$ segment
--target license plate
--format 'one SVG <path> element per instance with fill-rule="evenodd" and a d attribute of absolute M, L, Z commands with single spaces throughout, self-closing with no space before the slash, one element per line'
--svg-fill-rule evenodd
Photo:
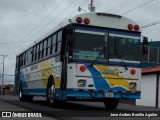
<path fill-rule="evenodd" d="M 113 97 L 113 92 L 106 92 L 105 95 L 105 97 Z"/>

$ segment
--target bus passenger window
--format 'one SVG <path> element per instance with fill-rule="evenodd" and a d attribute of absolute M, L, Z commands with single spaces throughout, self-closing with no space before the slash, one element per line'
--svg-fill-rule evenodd
<path fill-rule="evenodd" d="M 59 53 L 61 48 L 61 44 L 62 36 L 62 31 L 58 32 L 58 34 L 56 44 L 56 48 L 55 52 L 58 52 Z"/>
<path fill-rule="evenodd" d="M 46 50 L 47 44 L 47 40 L 45 40 L 43 46 L 43 52 L 44 56 L 43 54 L 44 58 L 46 55 Z"/>
<path fill-rule="evenodd" d="M 47 46 L 47 50 L 46 52 L 49 56 L 51 52 L 51 43 L 52 37 L 49 37 L 48 39 Z"/>
<path fill-rule="evenodd" d="M 39 55 L 39 59 L 43 58 L 42 55 L 43 43 L 42 41 L 40 44 L 40 50 Z"/>
<path fill-rule="evenodd" d="M 37 51 L 36 50 L 36 55 L 35 56 L 38 61 L 38 59 L 39 47 L 39 43 L 36 47 Z"/>
<path fill-rule="evenodd" d="M 57 34 L 55 34 L 54 36 L 53 34 L 52 40 L 51 53 L 52 54 L 56 53 L 55 52 L 55 50 L 56 38 Z"/>
<path fill-rule="evenodd" d="M 23 55 L 23 65 L 27 64 L 26 63 L 26 51 Z"/>

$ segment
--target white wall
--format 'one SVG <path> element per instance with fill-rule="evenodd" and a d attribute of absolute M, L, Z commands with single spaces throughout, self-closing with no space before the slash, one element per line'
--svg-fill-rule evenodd
<path fill-rule="evenodd" d="M 141 82 L 141 99 L 137 99 L 136 101 L 136 105 L 145 106 L 155 107 L 156 103 L 156 81 L 157 77 L 156 79 L 156 74 L 152 74 L 154 75 L 142 75 Z"/>

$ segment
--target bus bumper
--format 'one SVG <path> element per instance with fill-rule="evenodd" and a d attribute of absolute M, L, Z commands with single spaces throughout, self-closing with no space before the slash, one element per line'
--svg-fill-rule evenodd
<path fill-rule="evenodd" d="M 75 99 L 79 100 L 84 99 L 91 99 L 89 100 L 93 99 L 91 100 L 98 99 L 112 98 L 123 99 L 140 99 L 141 92 L 139 91 L 113 91 L 109 90 L 111 91 L 101 90 L 90 90 L 74 89 L 69 89 L 64 91 L 63 92 L 63 96 L 58 94 L 57 95 L 56 97 L 58 97 L 58 99 L 65 100 L 70 100 L 74 99 L 75 101 Z"/>

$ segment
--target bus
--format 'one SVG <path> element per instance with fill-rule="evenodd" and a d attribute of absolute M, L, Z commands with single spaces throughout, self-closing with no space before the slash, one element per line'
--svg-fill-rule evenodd
<path fill-rule="evenodd" d="M 20 100 L 21 101 L 26 101 L 24 100 L 32 101 L 34 96 L 40 96 L 45 97 L 50 106 L 56 106 L 67 101 L 87 101 L 104 102 L 105 108 L 111 110 L 116 109 L 120 99 L 141 99 L 141 88 L 140 84 L 141 72 L 141 65 L 140 61 L 141 55 L 141 33 L 139 25 L 135 22 L 123 16 L 113 14 L 93 12 L 95 13 L 85 13 L 76 15 L 65 20 L 58 25 L 59 26 L 46 35 L 36 43 L 16 56 L 15 82 L 15 87 Z"/>

